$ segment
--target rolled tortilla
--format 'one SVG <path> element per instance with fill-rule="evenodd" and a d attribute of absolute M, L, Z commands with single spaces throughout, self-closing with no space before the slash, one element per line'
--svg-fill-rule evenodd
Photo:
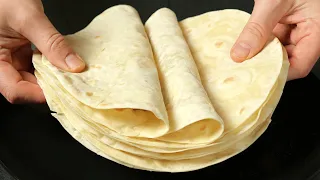
<path fill-rule="evenodd" d="M 187 43 L 180 28 L 179 23 L 174 12 L 166 8 L 162 8 L 154 13 L 145 24 L 146 30 L 152 46 L 156 63 L 158 67 L 159 71 L 160 82 L 169 119 L 170 133 L 157 139 L 169 142 L 190 143 L 210 143 L 217 139 L 223 132 L 223 121 L 213 107 L 201 82 L 199 73 Z"/>

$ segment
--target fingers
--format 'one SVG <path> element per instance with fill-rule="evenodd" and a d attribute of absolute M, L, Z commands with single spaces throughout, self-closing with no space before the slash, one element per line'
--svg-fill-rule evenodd
<path fill-rule="evenodd" d="M 307 36 L 311 35 L 313 33 L 318 33 L 314 31 L 316 31 L 320 32 L 319 28 L 316 22 L 313 22 L 315 21 L 310 19 L 303 22 L 299 23 L 293 28 L 291 33 L 290 38 L 289 38 L 292 44 L 296 44 L 299 43 L 300 40 Z"/>
<path fill-rule="evenodd" d="M 269 38 L 274 28 L 279 21 L 289 9 L 290 7 L 289 1 L 282 1 L 278 0 L 271 3 L 267 0 L 256 0 L 256 2 L 251 16 L 248 22 L 241 33 L 233 47 L 230 54 L 232 59 L 237 62 L 241 62 L 247 59 L 251 58 L 258 53 L 262 49 Z"/>
<path fill-rule="evenodd" d="M 316 31 L 313 31 L 313 33 L 307 35 L 302 38 L 297 42 L 296 46 L 291 46 L 287 47 L 288 54 L 290 55 L 290 66 L 288 78 L 288 81 L 296 79 L 303 78 L 309 74 L 318 59 L 320 55 L 320 49 L 317 47 L 320 47 L 320 40 L 318 37 L 319 32 L 320 34 L 320 30 Z"/>
<path fill-rule="evenodd" d="M 280 41 L 284 46 L 289 45 L 291 43 L 290 40 L 290 34 L 292 29 L 293 29 L 291 25 L 283 24 L 278 23 L 274 29 L 273 28 L 273 33 Z"/>
<path fill-rule="evenodd" d="M 18 103 L 32 102 L 37 103 L 41 103 L 45 102 L 45 98 L 41 89 L 38 85 L 32 82 L 26 81 L 32 79 L 31 74 L 29 74 L 23 73 L 23 76 L 20 75 L 18 71 L 15 70 L 11 64 L 5 61 L 0 61 L 0 93 L 11 103 L 17 104 Z M 22 78 L 24 77 L 25 79 Z"/>
<path fill-rule="evenodd" d="M 27 38 L 34 43 L 37 48 L 46 56 L 51 63 L 61 69 L 72 72 L 80 72 L 85 69 L 85 64 L 81 58 L 77 55 L 67 43 L 64 38 L 54 27 L 48 19 L 44 14 L 39 13 L 35 15 L 28 19 L 28 23 L 24 25 L 21 29 L 21 34 Z"/>
<path fill-rule="evenodd" d="M 291 58 L 293 53 L 296 46 L 291 44 L 290 45 L 286 45 L 285 48 L 287 52 L 289 60 Z"/>
<path fill-rule="evenodd" d="M 12 64 L 14 68 L 18 71 L 30 71 L 32 67 L 32 61 L 31 63 L 32 56 L 33 50 L 32 52 L 31 45 L 29 44 L 26 45 L 21 47 L 14 52 L 13 51 L 12 58 Z"/>
<path fill-rule="evenodd" d="M 21 76 L 24 81 L 27 81 L 36 85 L 38 85 L 36 77 L 32 74 L 28 72 L 24 71 L 21 71 L 19 72 Z"/>

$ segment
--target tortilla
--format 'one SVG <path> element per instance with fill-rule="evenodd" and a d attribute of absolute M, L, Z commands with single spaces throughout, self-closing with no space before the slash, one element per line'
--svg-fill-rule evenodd
<path fill-rule="evenodd" d="M 251 59 L 241 63 L 235 63 L 229 56 L 230 49 L 251 15 L 242 11 L 230 9 L 210 12 L 178 21 L 174 12 L 166 8 L 158 9 L 147 21 L 144 27 L 136 10 L 128 5 L 118 5 L 108 9 L 98 16 L 84 29 L 74 34 L 66 36 L 66 40 L 85 61 L 88 67 L 84 73 L 68 73 L 53 66 L 43 55 L 35 53 L 33 59 L 36 76 L 54 116 L 69 133 L 73 137 L 90 150 L 106 158 L 129 167 L 153 171 L 182 172 L 200 169 L 223 161 L 243 151 L 255 141 L 267 128 L 273 113 L 281 97 L 288 73 L 289 63 L 285 50 L 277 38 L 272 36 L 262 51 Z"/>
<path fill-rule="evenodd" d="M 50 71 L 63 87 L 63 95 L 73 97 L 74 101 L 78 101 L 77 105 L 90 120 L 101 124 L 119 133 L 127 136 L 148 137 L 156 137 L 165 134 L 169 130 L 167 114 L 163 100 L 156 66 L 154 62 L 150 45 L 142 23 L 136 10 L 128 6 L 119 6 L 116 8 L 110 8 L 95 18 L 87 27 L 73 35 L 66 36 L 66 40 L 83 59 L 87 65 L 87 70 L 82 73 L 71 73 L 60 70 L 54 66 L 47 60 L 45 56 L 42 56 L 42 62 L 46 67 L 46 72 Z"/>
<path fill-rule="evenodd" d="M 200 76 L 197 68 L 187 43 L 180 28 L 176 15 L 170 9 L 160 9 L 151 16 L 145 24 L 146 30 L 152 46 L 155 59 L 158 69 L 160 78 L 160 82 L 169 119 L 170 131 L 171 133 L 159 138 L 160 140 L 172 142 L 190 143 L 196 140 L 193 138 L 206 138 L 207 140 L 200 139 L 198 142 L 205 143 L 215 141 L 223 132 L 223 124 L 222 120 L 213 107 L 201 82 Z M 198 134 L 203 133 L 201 136 Z"/>

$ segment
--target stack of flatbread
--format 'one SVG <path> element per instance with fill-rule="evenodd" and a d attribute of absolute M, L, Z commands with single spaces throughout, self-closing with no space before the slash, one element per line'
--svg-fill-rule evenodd
<path fill-rule="evenodd" d="M 287 55 L 277 38 L 272 37 L 262 51 L 251 59 L 241 63 L 234 62 L 230 57 L 230 50 L 249 18 L 250 14 L 237 10 L 223 10 L 210 12 L 178 21 L 175 13 L 166 8 L 158 10 L 143 24 L 138 13 L 133 7 L 126 5 L 118 5 L 108 9 L 99 15 L 84 29 L 74 34 L 66 36 L 66 40 L 85 61 L 88 69 L 81 73 L 72 73 L 60 70 L 51 64 L 45 56 L 36 52 L 33 57 L 36 76 L 54 116 L 71 136 L 87 148 L 99 155 L 128 167 L 152 171 L 181 172 L 196 170 L 221 162 L 239 153 L 247 148 L 264 132 L 270 123 L 272 114 L 278 103 L 285 85 L 289 64 Z"/>

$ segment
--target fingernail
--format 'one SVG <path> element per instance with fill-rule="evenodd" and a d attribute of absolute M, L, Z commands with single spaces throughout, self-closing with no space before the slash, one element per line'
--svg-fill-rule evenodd
<path fill-rule="evenodd" d="M 232 56 L 236 58 L 243 59 L 247 58 L 249 56 L 250 52 L 250 46 L 244 43 L 237 43 L 233 49 L 232 52 Z"/>
<path fill-rule="evenodd" d="M 71 54 L 67 56 L 66 59 L 66 63 L 71 70 L 79 70 L 83 69 L 85 65 L 84 61 L 80 58 L 80 56 L 73 54 Z"/>

